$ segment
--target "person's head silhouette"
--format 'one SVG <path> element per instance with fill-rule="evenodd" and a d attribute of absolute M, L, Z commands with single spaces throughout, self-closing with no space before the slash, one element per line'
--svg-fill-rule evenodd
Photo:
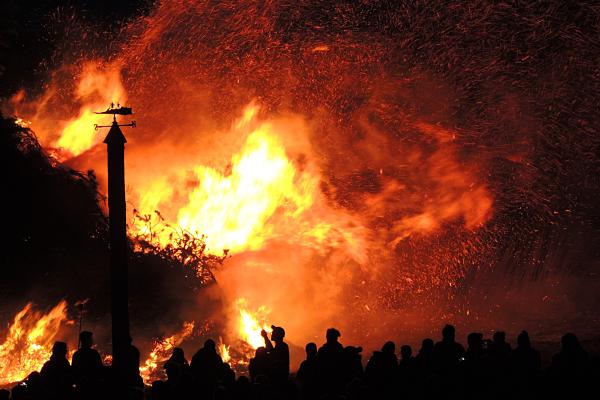
<path fill-rule="evenodd" d="M 523 330 L 518 336 L 517 338 L 517 342 L 519 347 L 527 348 L 531 347 L 530 339 L 527 331 Z"/>
<path fill-rule="evenodd" d="M 279 342 L 283 342 L 283 340 L 285 336 L 285 330 L 281 327 L 277 327 L 279 326 L 272 325 L 271 328 L 272 328 L 271 339 L 272 340 L 277 343 Z"/>
<path fill-rule="evenodd" d="M 476 332 L 471 332 L 467 337 L 467 341 L 469 348 L 474 349 L 480 349 L 482 346 L 483 334 Z"/>
<path fill-rule="evenodd" d="M 263 346 L 259 346 L 255 351 L 255 358 L 259 359 L 265 357 L 267 354 L 266 348 Z"/>
<path fill-rule="evenodd" d="M 204 347 L 206 350 L 216 352 L 216 345 L 215 341 L 211 339 L 207 339 L 204 343 Z"/>
<path fill-rule="evenodd" d="M 58 341 L 54 343 L 52 350 L 52 357 L 59 358 L 66 358 L 67 352 L 67 343 Z"/>
<path fill-rule="evenodd" d="M 326 332 L 326 338 L 327 342 L 331 343 L 332 342 L 337 342 L 339 337 L 341 336 L 340 332 L 337 329 L 333 328 L 328 328 Z"/>
<path fill-rule="evenodd" d="M 79 336 L 80 344 L 81 348 L 88 349 L 92 347 L 93 345 L 93 333 L 89 331 L 82 331 Z"/>
<path fill-rule="evenodd" d="M 455 340 L 455 336 L 456 332 L 454 326 L 447 324 L 442 330 L 442 336 L 444 341 L 449 341 L 453 342 Z"/>
<path fill-rule="evenodd" d="M 401 358 L 404 359 L 410 359 L 410 358 L 412 354 L 412 349 L 410 345 L 402 345 L 400 350 Z"/>
<path fill-rule="evenodd" d="M 185 359 L 184 352 L 182 348 L 176 347 L 173 350 L 171 358 L 174 360 L 176 360 L 179 362 L 183 362 Z"/>
<path fill-rule="evenodd" d="M 562 350 L 565 351 L 575 351 L 580 349 L 580 344 L 575 334 L 570 332 L 562 336 L 561 340 Z"/>
<path fill-rule="evenodd" d="M 317 346 L 315 343 L 311 342 L 307 344 L 305 348 L 306 352 L 307 358 L 312 358 L 316 356 L 317 354 Z"/>
<path fill-rule="evenodd" d="M 498 344 L 504 344 L 505 342 L 506 335 L 505 332 L 501 331 L 496 331 L 493 336 L 493 341 Z"/>
<path fill-rule="evenodd" d="M 389 354 L 395 354 L 395 343 L 391 341 L 388 341 L 382 346 L 381 351 L 382 353 Z"/>

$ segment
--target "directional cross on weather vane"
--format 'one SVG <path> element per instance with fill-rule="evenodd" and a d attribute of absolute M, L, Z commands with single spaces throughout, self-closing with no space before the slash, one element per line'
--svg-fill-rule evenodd
<path fill-rule="evenodd" d="M 114 103 L 111 103 L 109 108 L 105 111 L 99 112 L 95 112 L 95 114 L 113 114 L 113 123 L 117 122 L 116 121 L 116 115 L 129 115 L 133 114 L 131 107 L 122 107 L 118 102 L 115 108 Z M 94 124 L 94 129 L 98 131 L 98 128 L 109 128 L 113 125 L 102 125 Z M 128 124 L 121 124 L 117 126 L 129 126 L 135 129 L 136 125 L 136 121 L 135 120 Z"/>

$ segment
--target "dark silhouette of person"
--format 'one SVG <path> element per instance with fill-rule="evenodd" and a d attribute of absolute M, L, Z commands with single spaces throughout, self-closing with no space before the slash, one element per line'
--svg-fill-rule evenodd
<path fill-rule="evenodd" d="M 464 361 L 465 351 L 463 346 L 455 340 L 456 332 L 454 326 L 448 324 L 442 330 L 442 340 L 436 343 L 433 350 L 435 380 L 433 384 L 425 388 L 431 391 L 430 396 L 435 396 L 460 397 L 460 393 L 463 382 L 461 378 L 461 362 Z"/>
<path fill-rule="evenodd" d="M 71 366 L 66 358 L 67 354 L 67 343 L 58 341 L 53 344 L 51 357 L 43 366 L 40 372 L 44 389 L 46 393 L 46 398 L 51 399 L 64 399 L 72 396 L 73 376 Z"/>
<path fill-rule="evenodd" d="M 468 398 L 478 398 L 485 397 L 484 394 L 488 381 L 486 359 L 486 353 L 484 347 L 483 334 L 476 332 L 468 334 L 467 339 L 468 347 L 465 353 L 464 368 L 464 381 L 466 393 Z"/>
<path fill-rule="evenodd" d="M 233 393 L 233 399 L 249 399 L 252 388 L 252 385 L 248 377 L 242 375 L 237 378 L 234 386 Z"/>
<path fill-rule="evenodd" d="M 343 368 L 343 381 L 346 385 L 353 380 L 359 380 L 363 378 L 364 373 L 362 363 L 362 347 L 358 346 L 346 346 L 344 347 L 342 364 Z"/>
<path fill-rule="evenodd" d="M 587 370 L 589 361 L 588 353 L 584 350 L 575 334 L 571 333 L 566 333 L 561 339 L 561 350 L 553 356 L 551 369 L 554 374 L 565 376 L 571 376 L 580 375 Z"/>
<path fill-rule="evenodd" d="M 265 342 L 265 346 L 269 362 L 269 377 L 272 383 L 277 385 L 281 385 L 288 381 L 289 373 L 289 364 L 290 362 L 288 345 L 284 342 L 285 330 L 281 327 L 273 325 L 271 326 L 272 332 L 270 341 L 266 331 L 262 329 L 261 334 Z M 271 341 L 275 342 L 274 346 Z"/>
<path fill-rule="evenodd" d="M 496 331 L 493 336 L 493 341 L 489 342 L 487 348 L 487 363 L 489 371 L 490 384 L 494 386 L 494 392 L 498 394 L 502 393 L 507 395 L 512 382 L 510 380 L 511 357 L 512 349 L 510 344 L 506 342 L 506 334 L 502 331 Z"/>
<path fill-rule="evenodd" d="M 333 328 L 329 328 L 326 332 L 326 343 L 321 346 L 317 353 L 317 362 L 319 378 L 319 395 L 325 394 L 332 396 L 338 394 L 343 390 L 344 384 L 343 364 L 344 360 L 344 346 L 337 340 L 341 335 L 337 329 Z"/>
<path fill-rule="evenodd" d="M 186 368 L 190 366 L 185 356 L 183 349 L 176 346 L 173 350 L 172 354 L 168 360 L 167 359 L 167 363 L 172 363 L 182 368 Z"/>
<path fill-rule="evenodd" d="M 396 392 L 403 398 L 413 398 L 415 393 L 415 388 L 417 384 L 416 380 L 418 376 L 417 360 L 412 355 L 412 349 L 410 345 L 402 345 L 400 349 L 400 355 L 401 357 L 398 363 L 397 374 L 394 390 Z M 433 347 L 433 341 L 430 346 Z"/>
<path fill-rule="evenodd" d="M 98 351 L 92 348 L 93 344 L 93 333 L 88 331 L 82 331 L 79 336 L 80 348 L 73 354 L 72 361 L 72 368 L 76 386 L 81 397 L 84 398 L 98 398 L 98 393 L 97 387 L 102 377 L 103 367 L 102 360 Z"/>
<path fill-rule="evenodd" d="M 382 347 L 380 351 L 374 351 L 365 368 L 365 380 L 371 392 L 378 398 L 387 398 L 391 396 L 392 390 L 392 386 L 397 370 L 397 358 L 395 354 L 395 346 L 394 342 L 388 341 Z"/>
<path fill-rule="evenodd" d="M 183 349 L 177 347 L 173 349 L 172 354 L 164 365 L 164 368 L 168 379 L 164 388 L 158 386 L 157 390 L 165 390 L 171 398 L 186 398 L 192 395 L 192 376 L 188 362 L 185 357 Z"/>
<path fill-rule="evenodd" d="M 234 388 L 236 381 L 235 371 L 231 367 L 228 363 L 224 362 L 221 365 L 220 381 L 219 382 L 221 385 L 227 388 L 228 393 L 232 392 Z"/>
<path fill-rule="evenodd" d="M 11 400 L 22 400 L 43 399 L 47 398 L 47 393 L 45 389 L 43 380 L 40 373 L 35 371 L 30 373 L 27 378 L 16 386 L 12 388 L 11 393 Z"/>
<path fill-rule="evenodd" d="M 192 358 L 190 366 L 194 379 L 199 386 L 200 391 L 205 395 L 212 395 L 218 380 L 221 379 L 223 360 L 216 350 L 216 345 L 213 339 L 208 339 L 205 342 L 203 347 L 196 352 Z"/>
<path fill-rule="evenodd" d="M 170 398 L 169 386 L 167 382 L 159 380 L 152 382 L 150 394 L 152 400 L 166 400 Z"/>
<path fill-rule="evenodd" d="M 250 360 L 248 369 L 251 381 L 255 382 L 261 377 L 268 377 L 270 367 L 266 348 L 260 345 L 255 351 L 255 356 Z"/>
<path fill-rule="evenodd" d="M 448 375 L 455 371 L 459 363 L 464 359 L 465 351 L 464 347 L 459 343 L 455 341 L 456 332 L 454 326 L 447 324 L 442 331 L 442 340 L 436 343 L 433 350 L 433 357 L 436 371 L 442 375 Z"/>
<path fill-rule="evenodd" d="M 133 343 L 133 339 L 129 337 L 128 367 L 129 381 L 129 385 L 133 387 L 143 387 L 144 385 L 139 371 L 140 365 L 140 354 L 139 350 Z"/>
<path fill-rule="evenodd" d="M 413 367 L 415 359 L 412 356 L 412 349 L 410 345 L 402 345 L 400 351 L 401 358 L 398 365 L 400 369 L 407 369 Z"/>
<path fill-rule="evenodd" d="M 588 354 L 583 348 L 575 334 L 571 333 L 567 333 L 561 337 L 561 348 L 559 352 L 553 356 L 551 365 L 549 371 L 549 376 L 552 386 L 560 395 L 573 398 L 578 398 L 586 392 L 586 388 L 589 383 L 590 362 Z"/>
<path fill-rule="evenodd" d="M 534 391 L 537 386 L 541 370 L 541 356 L 540 352 L 534 349 L 531 344 L 530 338 L 527 331 L 523 330 L 517 337 L 517 346 L 513 351 L 511 357 L 511 377 L 514 387 L 514 391 L 521 396 L 526 397 Z"/>
<path fill-rule="evenodd" d="M 403 377 L 407 377 L 410 382 L 414 378 L 416 373 L 417 363 L 416 359 L 412 355 L 412 347 L 409 345 L 402 345 L 400 349 L 400 359 L 398 363 L 398 372 L 399 376 Z"/>
<path fill-rule="evenodd" d="M 311 342 L 307 344 L 305 348 L 306 354 L 306 359 L 301 364 L 296 374 L 296 378 L 300 384 L 301 394 L 304 399 L 311 399 L 316 398 L 317 394 L 318 373 L 317 364 L 317 345 Z"/>
<path fill-rule="evenodd" d="M 505 358 L 509 358 L 512 351 L 511 345 L 506 341 L 506 333 L 503 331 L 496 331 L 493 336 L 493 341 L 488 347 L 488 354 L 490 355 L 499 356 Z"/>
<path fill-rule="evenodd" d="M 433 354 L 434 350 L 434 342 L 431 338 L 427 338 L 422 341 L 421 347 L 418 353 L 415 357 L 415 366 L 417 371 L 417 375 L 422 379 L 429 377 L 433 373 L 434 365 L 434 358 Z"/>

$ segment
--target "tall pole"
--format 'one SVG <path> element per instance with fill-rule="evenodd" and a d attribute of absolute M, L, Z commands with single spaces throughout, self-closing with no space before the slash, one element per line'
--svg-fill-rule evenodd
<path fill-rule="evenodd" d="M 129 372 L 130 356 L 130 339 L 128 301 L 128 276 L 127 253 L 126 218 L 124 163 L 124 147 L 126 140 L 115 118 L 104 141 L 107 145 L 108 161 L 108 195 L 109 217 L 110 255 L 111 312 L 112 318 L 113 367 L 118 377 L 124 381 L 127 377 Z"/>

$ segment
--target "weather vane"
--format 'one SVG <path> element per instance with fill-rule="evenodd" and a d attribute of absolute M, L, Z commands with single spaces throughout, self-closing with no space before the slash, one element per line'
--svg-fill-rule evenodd
<path fill-rule="evenodd" d="M 99 112 L 95 112 L 95 114 L 113 114 L 113 124 L 117 123 L 116 122 L 116 115 L 132 115 L 132 107 L 122 107 L 118 102 L 115 108 L 115 103 L 111 103 L 109 108 L 105 111 Z M 94 124 L 94 129 L 98 131 L 98 128 L 109 128 L 113 125 L 102 125 Z M 136 127 L 136 121 L 132 121 L 131 123 L 127 124 L 116 124 L 119 126 L 128 126 L 134 128 Z"/>
<path fill-rule="evenodd" d="M 109 261 L 112 328 L 113 366 L 119 379 L 123 382 L 127 382 L 129 372 L 131 340 L 129 325 L 128 294 L 128 268 L 127 261 L 128 243 L 126 227 L 125 161 L 124 146 L 127 141 L 120 128 L 123 126 L 136 127 L 136 122 L 119 125 L 116 119 L 116 115 L 131 115 L 133 109 L 112 103 L 107 110 L 95 114 L 113 114 L 113 121 L 111 125 L 100 125 L 94 124 L 94 128 L 110 128 L 104 142 L 107 146 L 109 231 L 109 244 L 110 254 Z"/>

